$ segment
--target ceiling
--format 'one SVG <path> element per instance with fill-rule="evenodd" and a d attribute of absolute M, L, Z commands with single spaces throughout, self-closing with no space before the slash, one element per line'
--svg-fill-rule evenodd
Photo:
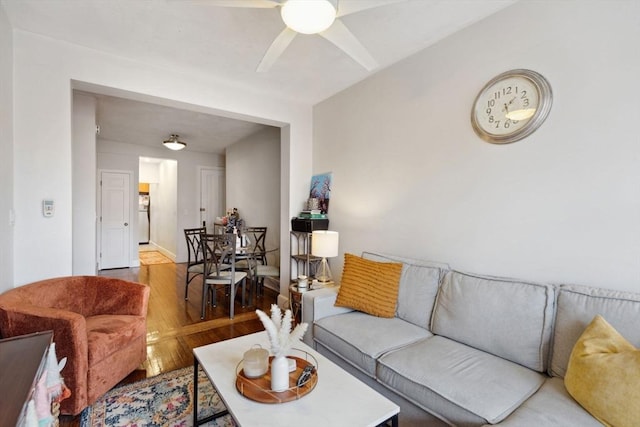
<path fill-rule="evenodd" d="M 91 94 L 97 98 L 96 120 L 100 127 L 100 138 L 104 140 L 159 147 L 162 141 L 167 140 L 171 134 L 179 134 L 179 140 L 188 144 L 185 150 L 218 154 L 223 154 L 226 147 L 270 126 L 193 111 L 127 99 L 111 96 Z"/>
<path fill-rule="evenodd" d="M 278 9 L 231 8 L 215 6 L 210 0 L 0 0 L 14 28 L 43 35 L 160 67 L 178 70 L 190 75 L 202 75 L 245 88 L 277 100 L 313 105 L 383 69 L 492 14 L 511 4 L 517 0 L 339 0 L 346 6 L 362 7 L 362 2 L 378 6 L 341 17 L 342 21 L 378 62 L 379 66 L 371 71 L 366 70 L 330 42 L 317 35 L 298 35 L 268 72 L 260 73 L 254 71 L 271 42 L 284 28 Z M 98 116 L 102 139 L 157 145 L 171 133 L 178 133 L 191 150 L 216 152 L 244 137 L 262 129 L 263 125 L 136 101 L 101 96 L 98 101 Z"/>

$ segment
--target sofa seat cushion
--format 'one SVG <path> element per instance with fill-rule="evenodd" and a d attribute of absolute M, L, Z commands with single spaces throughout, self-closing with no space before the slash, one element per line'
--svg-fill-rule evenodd
<path fill-rule="evenodd" d="M 540 389 L 499 425 L 506 427 L 567 427 L 571 426 L 580 427 L 603 427 L 600 423 L 578 404 L 568 393 L 561 378 L 548 378 Z"/>
<path fill-rule="evenodd" d="M 376 368 L 376 359 L 387 352 L 431 336 L 431 332 L 398 318 L 381 318 L 360 312 L 350 312 L 343 314 L 326 317 L 315 322 L 313 332 L 314 338 L 318 343 L 324 346 L 367 374 L 375 378 Z"/>
<path fill-rule="evenodd" d="M 99 315 L 86 318 L 88 341 L 88 360 L 89 366 L 96 364 L 118 351 L 134 342 L 136 337 L 147 335 L 145 317 L 124 315 Z"/>
<path fill-rule="evenodd" d="M 425 408 L 433 408 L 432 402 L 443 398 L 452 405 L 450 412 L 454 414 L 461 408 L 476 415 L 490 423 L 497 423 L 508 416 L 543 384 L 546 377 L 532 370 L 515 363 L 440 336 L 435 336 L 415 343 L 407 347 L 386 354 L 379 359 L 377 375 L 380 382 L 403 395 L 412 397 L 415 402 Z M 456 425 L 456 421 L 447 413 L 441 415 Z"/>

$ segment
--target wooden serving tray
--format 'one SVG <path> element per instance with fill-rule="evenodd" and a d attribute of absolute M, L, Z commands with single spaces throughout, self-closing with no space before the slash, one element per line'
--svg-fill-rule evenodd
<path fill-rule="evenodd" d="M 311 377 L 308 382 L 301 387 L 296 386 L 297 380 L 305 367 L 313 364 L 308 361 L 298 357 L 291 356 L 286 357 L 296 361 L 296 369 L 289 373 L 289 389 L 281 392 L 276 392 L 271 390 L 271 374 L 270 369 L 264 376 L 257 378 L 249 378 L 245 376 L 244 370 L 240 370 L 237 375 L 236 382 L 236 388 L 242 395 L 252 400 L 263 403 L 283 403 L 299 399 L 312 391 L 318 381 L 317 370 L 314 370 Z M 271 366 L 272 356 L 269 359 L 269 366 Z"/>

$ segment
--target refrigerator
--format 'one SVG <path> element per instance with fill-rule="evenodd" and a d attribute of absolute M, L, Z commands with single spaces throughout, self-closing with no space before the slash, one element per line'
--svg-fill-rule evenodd
<path fill-rule="evenodd" d="M 138 220 L 139 238 L 139 244 L 148 244 L 150 239 L 150 197 L 148 193 L 139 193 L 139 216 Z"/>

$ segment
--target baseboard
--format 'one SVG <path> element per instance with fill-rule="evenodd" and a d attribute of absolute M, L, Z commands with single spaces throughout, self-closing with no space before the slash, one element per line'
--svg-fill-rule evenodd
<path fill-rule="evenodd" d="M 176 258 L 177 258 L 176 254 L 168 250 L 163 247 L 152 241 L 150 241 L 149 244 L 153 245 L 158 251 L 170 259 L 174 262 L 176 262 Z"/>

